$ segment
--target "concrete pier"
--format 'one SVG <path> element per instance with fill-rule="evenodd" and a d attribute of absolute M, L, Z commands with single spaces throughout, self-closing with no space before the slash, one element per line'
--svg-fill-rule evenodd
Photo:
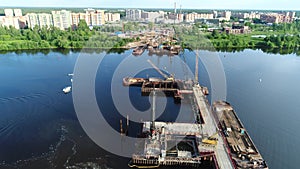
<path fill-rule="evenodd" d="M 228 149 L 227 149 L 222 136 L 220 134 L 218 128 L 218 123 L 214 117 L 212 113 L 210 108 L 207 103 L 207 99 L 205 95 L 204 95 L 202 91 L 201 86 L 197 85 L 193 87 L 194 94 L 196 101 L 197 104 L 204 121 L 204 124 L 202 124 L 202 130 L 203 134 L 210 136 L 217 132 L 218 132 L 217 138 L 218 140 L 218 144 L 212 149 L 215 153 L 216 161 L 220 169 L 234 169 L 234 167 L 228 153 Z"/>

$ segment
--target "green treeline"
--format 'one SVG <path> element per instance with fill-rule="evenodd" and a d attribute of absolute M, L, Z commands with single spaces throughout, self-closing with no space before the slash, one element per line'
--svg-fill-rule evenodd
<path fill-rule="evenodd" d="M 277 49 L 294 49 L 300 47 L 300 21 L 292 23 L 276 24 L 269 26 L 261 24 L 251 25 L 252 31 L 250 34 L 228 34 L 220 30 L 216 30 L 209 32 L 201 27 L 201 25 L 196 24 L 191 27 L 175 27 L 176 33 L 179 33 L 178 38 L 183 42 L 183 45 L 187 46 L 193 49 L 200 48 L 215 48 L 219 49 L 226 48 L 257 48 L 264 49 L 262 48 Z M 263 35 L 263 37 L 251 37 L 255 35 Z"/>
<path fill-rule="evenodd" d="M 245 48 L 276 49 L 295 49 L 300 47 L 300 20 L 293 23 L 275 24 L 268 26 L 264 24 L 254 24 L 244 23 L 251 27 L 252 32 L 249 34 L 228 34 L 220 30 L 215 30 L 210 33 L 207 29 L 207 25 L 195 23 L 197 24 L 187 26 L 164 24 L 156 25 L 152 23 L 145 24 L 134 22 L 128 22 L 121 25 L 109 24 L 98 27 L 89 28 L 84 20 L 82 20 L 76 29 L 61 30 L 55 27 L 45 28 L 40 28 L 36 27 L 32 29 L 24 29 L 18 30 L 12 27 L 0 27 L 0 50 L 40 49 L 50 49 L 59 48 L 63 49 L 100 48 L 121 48 L 130 42 L 138 41 L 140 38 L 121 38 L 114 35 L 117 32 L 145 31 L 160 27 L 163 28 L 174 28 L 176 33 L 174 38 L 179 39 L 182 46 L 186 48 L 194 49 L 201 48 L 230 49 Z M 254 35 L 263 35 L 263 37 L 251 37 Z"/>
<path fill-rule="evenodd" d="M 57 28 L 53 27 L 47 28 L 46 27 L 40 28 L 36 27 L 32 29 L 24 29 L 18 30 L 12 27 L 9 28 L 5 27 L 0 27 L 0 50 L 8 50 L 31 49 L 35 49 L 70 48 L 118 48 L 122 47 L 128 43 L 136 40 L 137 39 L 125 38 L 120 38 L 114 35 L 112 35 L 114 31 L 122 29 L 118 27 L 114 27 L 107 29 L 107 27 L 95 27 L 91 31 L 84 20 L 82 20 L 76 29 L 61 30 Z M 106 29 L 108 30 L 101 30 Z"/>

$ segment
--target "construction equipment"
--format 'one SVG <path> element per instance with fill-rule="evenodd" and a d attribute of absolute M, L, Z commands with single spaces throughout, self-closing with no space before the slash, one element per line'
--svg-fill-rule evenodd
<path fill-rule="evenodd" d="M 216 144 L 217 146 L 218 137 L 217 139 L 218 133 L 217 131 L 216 133 L 215 133 L 211 136 L 210 136 L 207 138 L 202 139 L 202 143 L 215 146 Z"/>
<path fill-rule="evenodd" d="M 152 67 L 164 77 L 166 81 L 174 81 L 175 80 L 173 75 L 168 76 L 161 71 L 152 61 L 148 59 L 147 61 L 149 62 Z"/>

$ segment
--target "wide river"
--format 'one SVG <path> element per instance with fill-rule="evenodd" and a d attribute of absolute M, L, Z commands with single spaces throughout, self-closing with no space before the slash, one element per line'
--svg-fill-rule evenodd
<path fill-rule="evenodd" d="M 65 94 L 61 91 L 64 87 L 72 85 L 71 78 L 68 74 L 73 73 L 74 67 L 85 66 L 79 68 L 84 71 L 90 69 L 86 63 L 76 65 L 78 58 L 84 59 L 100 58 L 98 70 L 91 78 L 95 78 L 95 95 L 102 113 L 109 124 L 118 131 L 120 127 L 119 119 L 125 120 L 120 111 L 131 111 L 130 104 L 136 111 L 132 111 L 130 116 L 135 113 L 138 118 L 140 111 L 150 111 L 151 99 L 140 94 L 140 88 L 136 87 L 127 88 L 122 85 L 122 78 L 126 76 L 147 77 L 163 77 L 147 62 L 148 58 L 166 74 L 174 74 L 176 78 L 185 80 L 192 79 L 195 66 L 195 53 L 187 51 L 182 56 L 153 55 L 149 56 L 147 51 L 140 56 L 131 56 L 131 50 L 121 52 L 89 51 L 57 51 L 27 51 L 9 52 L 0 54 L 0 168 L 64 168 L 69 166 L 80 168 L 91 166 L 98 168 L 126 168 L 129 159 L 119 157 L 105 151 L 93 142 L 82 129 L 77 117 L 73 104 L 72 93 Z M 209 66 L 210 70 L 206 70 L 206 65 L 199 60 L 199 80 L 201 84 L 209 87 L 211 94 L 212 84 L 219 81 L 211 81 L 210 72 L 224 73 L 226 80 L 220 83 L 224 84 L 221 90 L 227 93 L 226 100 L 232 105 L 245 126 L 256 145 L 271 169 L 298 169 L 300 165 L 299 155 L 300 149 L 300 133 L 299 129 L 300 111 L 300 58 L 295 54 L 282 55 L 265 53 L 260 50 L 252 50 L 248 49 L 240 52 L 225 52 L 199 51 L 199 57 L 215 57 L 220 63 L 212 63 L 215 67 Z M 193 116 L 190 112 L 190 106 L 184 102 L 180 104 L 175 104 L 172 98 L 157 97 L 157 103 L 165 103 L 166 108 L 158 118 L 158 120 L 183 122 L 191 120 Z M 129 127 L 129 134 L 133 136 L 140 132 L 134 124 Z M 179 118 L 176 117 L 180 113 L 179 109 L 187 113 Z M 99 133 L 104 133 L 103 129 L 99 129 Z M 122 110 L 118 110 L 118 106 L 122 106 Z M 76 83 L 75 76 L 72 84 Z M 210 102 L 213 96 L 209 96 Z M 141 120 L 149 120 L 142 117 Z"/>

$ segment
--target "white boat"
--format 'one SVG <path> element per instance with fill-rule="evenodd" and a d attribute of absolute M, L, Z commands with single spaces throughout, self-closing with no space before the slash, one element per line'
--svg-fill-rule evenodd
<path fill-rule="evenodd" d="M 66 86 L 68 87 L 63 88 L 63 92 L 66 94 L 70 92 L 71 92 L 71 86 Z"/>
<path fill-rule="evenodd" d="M 74 74 L 73 73 L 69 73 L 68 76 L 73 76 Z"/>

